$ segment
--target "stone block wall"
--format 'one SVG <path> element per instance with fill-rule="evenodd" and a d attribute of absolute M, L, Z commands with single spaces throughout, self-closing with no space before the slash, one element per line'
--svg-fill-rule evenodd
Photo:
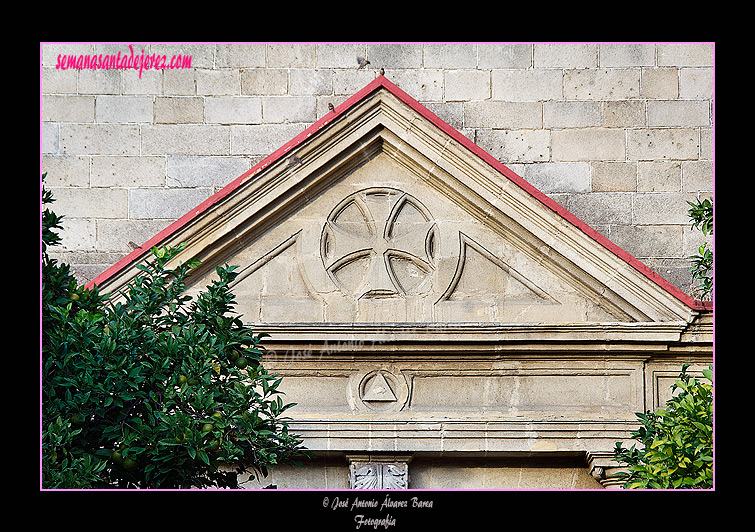
<path fill-rule="evenodd" d="M 383 67 L 387 78 L 527 180 L 683 290 L 692 293 L 688 259 L 705 239 L 689 226 L 686 201 L 713 196 L 714 136 L 713 121 L 714 43 L 644 44 L 369 43 L 123 44 L 78 43 L 41 45 L 41 167 L 57 200 L 53 209 L 64 216 L 63 245 L 55 249 L 57 257 L 70 264 L 82 282 L 91 279 L 131 251 L 130 242 L 141 244 L 327 113 L 329 102 L 336 106 L 372 80 Z M 160 70 L 55 68 L 67 56 L 131 55 L 189 56 L 192 67 Z M 371 64 L 357 70 L 356 56 L 366 57 Z"/>

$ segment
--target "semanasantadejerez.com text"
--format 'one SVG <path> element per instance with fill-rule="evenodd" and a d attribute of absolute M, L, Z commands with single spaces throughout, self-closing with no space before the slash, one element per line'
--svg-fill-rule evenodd
<path fill-rule="evenodd" d="M 133 46 L 129 45 L 129 53 L 106 54 L 92 55 L 87 54 L 71 55 L 59 54 L 57 58 L 56 69 L 93 69 L 101 69 L 105 70 L 112 69 L 128 70 L 133 69 L 139 71 L 140 79 L 143 71 L 151 69 L 159 70 L 170 69 L 182 69 L 191 68 L 192 55 L 173 55 L 168 62 L 167 55 L 146 54 L 142 48 L 141 54 L 134 54 Z"/>

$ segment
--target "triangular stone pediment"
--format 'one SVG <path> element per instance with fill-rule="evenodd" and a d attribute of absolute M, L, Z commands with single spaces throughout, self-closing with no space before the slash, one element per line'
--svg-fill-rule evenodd
<path fill-rule="evenodd" d="M 203 264 L 192 277 L 192 291 L 208 285 L 217 264 L 239 265 L 239 273 L 233 288 L 243 320 L 253 323 L 522 323 L 690 322 L 700 305 L 549 199 L 381 76 L 357 94 L 94 281 L 105 290 L 115 289 L 135 275 L 134 266 L 147 258 L 143 251 L 154 245 L 187 244 L 178 261 L 197 256 Z"/>

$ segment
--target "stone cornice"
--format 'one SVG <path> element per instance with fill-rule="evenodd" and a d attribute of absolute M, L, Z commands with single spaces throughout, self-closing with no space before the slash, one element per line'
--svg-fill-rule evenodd
<path fill-rule="evenodd" d="M 648 322 L 611 323 L 537 324 L 454 323 L 417 324 L 413 323 L 307 323 L 251 324 L 255 331 L 269 333 L 264 343 L 274 349 L 284 345 L 327 345 L 329 352 L 368 351 L 374 353 L 382 351 L 409 350 L 423 344 L 469 345 L 504 346 L 508 344 L 530 344 L 529 349 L 536 349 L 544 344 L 577 344 L 587 351 L 596 349 L 598 345 L 640 344 L 645 351 L 655 345 L 657 349 L 665 350 L 667 345 L 680 342 L 689 326 L 685 321 L 664 323 Z M 696 341 L 706 344 L 712 342 L 712 334 L 697 334 Z"/>

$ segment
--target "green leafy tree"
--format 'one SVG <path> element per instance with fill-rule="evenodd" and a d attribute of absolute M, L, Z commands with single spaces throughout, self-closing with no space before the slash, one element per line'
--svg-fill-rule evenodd
<path fill-rule="evenodd" d="M 263 335 L 255 335 L 233 312 L 235 298 L 228 286 L 236 276 L 233 266 L 216 267 L 217 279 L 194 299 L 185 294 L 185 280 L 198 260 L 167 267 L 182 247 L 152 249 L 152 260 L 140 268 L 140 273 L 116 294 L 105 296 L 79 285 L 67 266 L 48 256 L 47 247 L 58 243 L 61 218 L 45 207 L 42 224 L 42 488 L 170 488 L 237 487 L 237 473 L 248 472 L 255 477 L 266 476 L 269 468 L 282 463 L 295 464 L 308 455 L 298 437 L 290 433 L 284 412 L 294 404 L 284 404 L 279 387 L 282 378 L 269 374 L 261 363 Z M 51 192 L 43 190 L 43 204 L 54 202 Z"/>
<path fill-rule="evenodd" d="M 708 246 L 706 242 L 699 246 L 697 255 L 689 257 L 692 261 L 692 266 L 691 270 L 693 281 L 697 281 L 697 289 L 702 300 L 711 295 L 713 290 L 713 252 Z M 712 198 L 701 200 L 694 202 L 687 202 L 690 207 L 688 214 L 692 222 L 692 228 L 700 229 L 704 235 L 708 236 L 713 234 L 713 205 Z"/>
<path fill-rule="evenodd" d="M 671 389 L 679 392 L 669 400 L 665 408 L 643 414 L 636 414 L 641 422 L 640 428 L 632 433 L 632 437 L 638 441 L 640 445 L 633 444 L 628 450 L 618 441 L 614 450 L 614 461 L 628 465 L 627 471 L 618 474 L 617 478 L 624 481 L 623 488 L 713 488 L 713 482 L 713 369 L 711 364 L 703 373 L 710 384 L 685 373 L 689 365 L 685 364 Z"/>

